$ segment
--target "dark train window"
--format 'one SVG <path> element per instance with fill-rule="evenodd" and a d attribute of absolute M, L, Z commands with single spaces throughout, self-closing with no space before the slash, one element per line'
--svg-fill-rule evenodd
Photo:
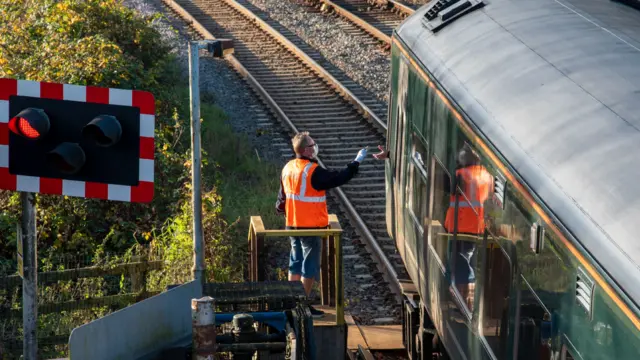
<path fill-rule="evenodd" d="M 409 73 L 409 90 L 408 103 L 411 104 L 407 107 L 407 111 L 418 134 L 425 139 L 428 139 L 429 132 L 426 129 L 425 125 L 427 116 L 426 113 L 430 109 L 424 107 L 426 96 L 427 98 L 427 90 L 428 86 L 419 76 L 413 68 Z"/>
<path fill-rule="evenodd" d="M 395 96 L 392 102 L 392 106 L 395 105 L 395 108 L 391 112 L 393 118 L 391 128 L 393 136 L 391 141 L 390 156 L 391 163 L 398 167 L 399 165 L 400 155 L 403 149 L 401 140 L 404 133 L 401 124 L 406 117 L 407 96 L 408 78 L 408 66 L 404 56 L 400 56 L 398 63 L 398 71 L 396 77 L 397 84 L 395 87 Z"/>
<path fill-rule="evenodd" d="M 427 216 L 426 205 L 428 199 L 427 190 L 427 168 L 425 163 L 427 152 L 419 137 L 414 134 L 413 138 L 414 142 L 411 155 L 410 178 L 411 187 L 409 193 L 409 201 L 408 206 L 414 221 L 419 229 L 423 232 L 424 220 Z"/>
<path fill-rule="evenodd" d="M 486 252 L 484 255 L 485 261 L 484 273 L 481 280 L 483 289 L 482 294 L 482 312 L 481 316 L 482 332 L 497 359 L 505 359 L 510 357 L 507 353 L 508 346 L 507 346 L 509 323 L 509 311 L 510 295 L 512 276 L 512 268 L 508 257 L 493 236 L 488 232 L 486 232 L 487 239 Z"/>
<path fill-rule="evenodd" d="M 551 316 L 545 308 L 541 305 L 539 299 L 521 276 L 520 309 L 518 339 L 518 360 L 550 360 L 552 357 L 551 344 Z"/>
<path fill-rule="evenodd" d="M 450 234 L 446 231 L 444 226 L 447 210 L 449 206 L 450 198 L 451 180 L 448 172 L 442 163 L 436 157 L 432 157 L 432 193 L 431 200 L 432 202 L 431 207 L 432 211 L 431 222 L 431 231 L 430 244 L 433 249 L 442 263 L 442 266 L 446 269 L 449 259 L 448 251 L 451 240 Z"/>
<path fill-rule="evenodd" d="M 432 137 L 434 154 L 445 164 L 449 164 L 451 140 L 450 137 L 450 128 L 454 121 L 453 116 L 450 111 L 438 96 L 433 96 L 433 102 L 428 111 L 429 120 L 433 125 L 433 130 Z"/>

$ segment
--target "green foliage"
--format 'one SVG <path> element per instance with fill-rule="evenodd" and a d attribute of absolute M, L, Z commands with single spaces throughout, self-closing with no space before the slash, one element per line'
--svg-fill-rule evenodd
<path fill-rule="evenodd" d="M 228 219 L 238 221 L 237 234 L 245 243 L 248 230 L 249 215 L 261 215 L 266 228 L 277 228 L 283 224 L 283 220 L 275 214 L 275 204 L 279 185 L 280 169 L 272 163 L 261 161 L 255 149 L 250 144 L 246 136 L 237 136 L 226 121 L 226 117 L 217 115 L 221 110 L 206 105 L 201 109 L 205 120 L 202 127 L 203 156 L 207 155 L 209 162 L 204 169 L 204 176 L 209 184 L 216 180 L 215 185 L 223 200 L 223 215 Z"/>
<path fill-rule="evenodd" d="M 189 140 L 182 130 L 188 122 L 185 117 L 186 83 L 178 77 L 176 61 L 169 53 L 169 48 L 149 23 L 154 19 L 141 17 L 115 0 L 48 0 L 30 1 L 0 0 L 0 22 L 8 25 L 0 27 L 0 77 L 146 90 L 154 93 L 156 100 L 156 161 L 155 198 L 152 204 L 133 204 L 42 195 L 38 197 L 38 222 L 40 258 L 44 261 L 71 252 L 83 257 L 91 257 L 101 253 L 122 253 L 140 241 L 149 241 L 152 230 L 160 226 L 179 209 L 181 199 L 185 198 L 184 183 L 189 174 L 184 165 L 188 155 Z M 0 192 L 0 258 L 12 259 L 15 252 L 14 231 L 20 209 L 16 193 Z"/>
<path fill-rule="evenodd" d="M 158 291 L 163 285 L 180 283 L 190 278 L 191 264 L 190 175 L 189 93 L 185 79 L 180 78 L 176 61 L 170 54 L 170 49 L 150 25 L 154 18 L 143 18 L 121 4 L 120 0 L 0 0 L 0 21 L 8 26 L 0 27 L 0 77 L 146 90 L 152 92 L 156 98 L 155 165 L 155 196 L 152 204 L 134 204 L 42 195 L 37 196 L 40 267 L 55 270 L 74 265 L 70 260 L 60 266 L 58 260 L 70 253 L 87 265 L 108 254 L 126 254 L 141 243 L 164 255 L 166 262 L 183 266 L 169 267 L 174 273 L 162 273 L 164 283 L 156 282 Z M 236 281 L 241 279 L 244 268 L 249 215 L 262 215 L 268 227 L 281 223 L 273 213 L 278 181 L 278 170 L 273 165 L 260 162 L 246 138 L 238 138 L 227 123 L 225 114 L 218 107 L 202 104 L 204 173 L 203 216 L 209 275 L 219 281 Z M 15 193 L 0 191 L 0 260 L 0 273 L 15 272 L 15 229 L 20 211 L 19 196 Z"/>

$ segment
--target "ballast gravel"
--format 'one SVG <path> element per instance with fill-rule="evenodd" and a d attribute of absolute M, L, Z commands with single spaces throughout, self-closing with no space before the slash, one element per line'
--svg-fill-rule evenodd
<path fill-rule="evenodd" d="M 201 56 L 199 63 L 201 102 L 205 102 L 213 97 L 214 103 L 225 111 L 228 117 L 227 123 L 238 133 L 246 134 L 250 145 L 254 147 L 256 154 L 256 159 L 283 162 L 281 154 L 272 144 L 283 137 L 282 132 L 274 131 L 264 125 L 271 117 L 263 105 L 251 91 L 243 79 L 234 72 L 224 60 Z M 165 8 L 160 0 L 123 0 L 123 4 L 145 16 L 151 16 L 160 12 L 165 16 L 154 19 L 152 25 L 173 48 L 172 52 L 177 56 L 184 77 L 188 82 L 189 72 L 187 40 L 190 38 L 191 32 L 181 19 Z"/>
<path fill-rule="evenodd" d="M 381 101 L 388 103 L 388 97 L 390 66 L 390 57 L 375 42 L 365 41 L 355 33 L 346 31 L 346 29 L 353 28 L 352 24 L 341 18 L 333 15 L 329 16 L 318 12 L 309 12 L 310 6 L 294 0 L 242 0 L 241 3 L 246 1 L 266 12 L 272 19 L 277 21 L 317 50 L 328 60 L 343 71 L 352 79 L 371 92 Z"/>

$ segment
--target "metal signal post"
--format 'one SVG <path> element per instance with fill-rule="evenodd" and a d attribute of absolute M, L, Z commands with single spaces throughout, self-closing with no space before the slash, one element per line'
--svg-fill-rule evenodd
<path fill-rule="evenodd" d="M 22 258 L 23 266 L 21 270 L 21 274 L 23 279 L 22 289 L 23 295 L 23 331 L 24 335 L 23 344 L 23 349 L 24 359 L 29 360 L 37 360 L 37 341 L 37 242 L 36 229 L 35 194 L 30 192 L 20 192 L 21 199 L 22 213 L 20 237 L 17 241 L 22 243 Z"/>
<path fill-rule="evenodd" d="M 202 223 L 201 169 L 201 140 L 199 78 L 199 49 L 205 49 L 214 57 L 222 57 L 233 52 L 233 41 L 225 39 L 217 40 L 189 41 L 189 69 L 191 124 L 191 158 L 192 180 L 192 208 L 193 254 L 194 258 L 192 271 L 194 279 L 204 284 L 205 280 L 205 269 L 204 246 Z"/>

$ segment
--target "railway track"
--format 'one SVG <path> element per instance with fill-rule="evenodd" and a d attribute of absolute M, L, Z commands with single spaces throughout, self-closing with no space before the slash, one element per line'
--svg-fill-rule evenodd
<path fill-rule="evenodd" d="M 386 120 L 381 114 L 387 107 L 354 83 L 342 84 L 335 69 L 329 71 L 319 65 L 324 58 L 276 24 L 272 26 L 250 10 L 250 5 L 230 0 L 162 0 L 166 5 L 181 17 L 203 38 L 234 38 L 235 54 L 226 59 L 244 78 L 290 133 L 309 131 L 320 146 L 320 164 L 328 168 L 340 168 L 353 159 L 360 148 L 367 146 L 374 152 L 378 144 L 383 144 L 386 131 Z M 347 299 L 357 298 L 362 303 L 379 304 L 382 298 L 395 305 L 400 298 L 399 278 L 407 277 L 394 243 L 387 235 L 385 221 L 385 195 L 384 164 L 369 157 L 360 167 L 359 175 L 348 184 L 331 191 L 350 221 L 346 226 L 354 228 L 358 234 L 343 243 L 345 267 L 351 267 L 351 284 L 357 284 L 358 292 L 352 293 L 346 288 Z M 390 317 L 389 308 L 381 305 L 379 314 L 371 313 L 370 320 Z M 290 144 L 286 140 L 279 145 L 284 155 L 291 156 Z M 395 319 L 388 319 L 398 324 L 400 320 L 399 307 L 395 308 Z M 368 252 L 361 251 L 364 246 Z"/>
<path fill-rule="evenodd" d="M 395 0 L 317 0 L 321 3 L 330 8 L 339 15 L 353 24 L 361 31 L 371 36 L 384 43 L 389 47 L 391 43 L 391 37 L 393 30 L 403 21 L 406 16 L 410 15 L 414 12 L 418 5 L 408 5 Z"/>

